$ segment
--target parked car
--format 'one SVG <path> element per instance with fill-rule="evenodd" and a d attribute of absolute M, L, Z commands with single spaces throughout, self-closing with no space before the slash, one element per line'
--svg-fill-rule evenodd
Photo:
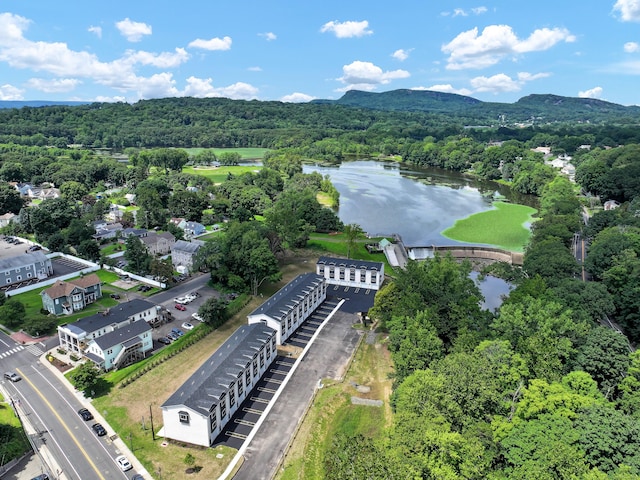
<path fill-rule="evenodd" d="M 12 382 L 16 382 L 22 379 L 21 378 L 18 374 L 17 374 L 14 372 L 5 372 L 4 374 L 4 378 L 11 381 Z"/>
<path fill-rule="evenodd" d="M 30 252 L 38 251 L 42 249 L 42 247 L 38 245 L 33 245 L 29 247 L 28 250 Z"/>
<path fill-rule="evenodd" d="M 121 455 L 115 458 L 116 462 L 120 469 L 124 472 L 129 470 L 133 468 L 132 464 L 130 462 L 124 455 Z"/>
<path fill-rule="evenodd" d="M 141 289 L 140 289 L 142 292 L 146 292 L 152 289 L 152 287 L 148 285 L 143 285 Z"/>
<path fill-rule="evenodd" d="M 188 322 L 183 322 L 181 326 L 186 330 L 191 330 L 195 327 L 192 324 Z"/>
<path fill-rule="evenodd" d="M 84 421 L 88 421 L 93 419 L 94 418 L 92 414 L 88 409 L 84 408 L 83 408 L 79 410 L 78 413 L 82 418 Z"/>
<path fill-rule="evenodd" d="M 190 293 L 186 295 L 185 296 L 184 298 L 188 300 L 190 302 L 196 299 L 197 298 L 194 294 Z"/>
<path fill-rule="evenodd" d="M 98 436 L 105 436 L 107 432 L 106 431 L 104 427 L 99 423 L 95 423 L 91 427 Z"/>
<path fill-rule="evenodd" d="M 186 309 L 185 305 L 184 305 L 180 303 L 176 303 L 175 306 L 176 309 L 180 311 L 185 311 Z"/>
<path fill-rule="evenodd" d="M 176 304 L 184 304 L 182 305 L 189 303 L 189 300 L 185 297 L 177 297 L 179 298 L 175 298 L 174 300 Z"/>
<path fill-rule="evenodd" d="M 131 480 L 144 480 L 144 478 L 143 476 L 139 474 L 135 474 L 135 475 L 131 477 Z"/>
<path fill-rule="evenodd" d="M 110 294 L 110 298 L 115 299 L 119 299 L 121 298 L 119 294 Z"/>
<path fill-rule="evenodd" d="M 169 338 L 165 337 L 159 337 L 157 340 L 158 342 L 162 344 L 167 345 L 171 343 L 171 341 Z"/>
<path fill-rule="evenodd" d="M 175 333 L 171 332 L 167 334 L 167 338 L 174 342 L 176 340 L 180 337 Z"/>
<path fill-rule="evenodd" d="M 171 332 L 179 336 L 183 336 L 185 334 L 181 330 L 175 327 L 173 327 Z"/>
<path fill-rule="evenodd" d="M 204 320 L 202 316 L 198 313 L 196 312 L 192 314 L 192 318 L 195 320 L 202 322 L 204 322 Z"/>
<path fill-rule="evenodd" d="M 50 480 L 50 477 L 46 474 L 41 474 L 37 476 L 32 478 L 31 480 Z"/>

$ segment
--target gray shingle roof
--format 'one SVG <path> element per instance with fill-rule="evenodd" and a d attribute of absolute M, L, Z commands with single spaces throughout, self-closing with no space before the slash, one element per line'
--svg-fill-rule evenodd
<path fill-rule="evenodd" d="M 363 268 L 367 270 L 381 271 L 383 266 L 382 262 L 375 262 L 362 260 L 348 259 L 330 257 L 322 256 L 318 258 L 317 264 L 323 265 L 327 265 L 342 266 L 346 268 L 352 268 L 361 269 Z"/>
<path fill-rule="evenodd" d="M 116 306 L 109 309 L 107 314 L 100 313 L 87 317 L 81 319 L 66 327 L 72 326 L 87 333 L 90 333 L 103 328 L 114 323 L 119 323 L 131 316 L 154 307 L 154 304 L 144 300 L 139 299 L 135 299 L 128 302 L 121 303 Z"/>
<path fill-rule="evenodd" d="M 313 273 L 306 273 L 298 276 L 286 285 L 250 314 L 249 316 L 264 314 L 276 320 L 280 320 L 286 317 L 287 313 L 305 297 L 306 293 L 324 281 L 324 277 Z"/>
<path fill-rule="evenodd" d="M 228 390 L 231 383 L 237 380 L 238 375 L 249 365 L 253 357 L 275 332 L 273 329 L 261 323 L 239 327 L 230 338 L 220 346 L 180 388 L 163 403 L 162 407 L 177 406 L 183 405 L 203 415 L 208 415 L 211 408 L 218 403 L 220 395 Z"/>
<path fill-rule="evenodd" d="M 17 255 L 17 256 L 0 259 L 0 271 L 4 271 L 4 270 L 20 268 L 25 266 L 32 265 L 37 262 L 47 262 L 48 258 L 41 252 L 36 251 L 36 252 Z"/>
<path fill-rule="evenodd" d="M 183 240 L 177 240 L 175 244 L 171 247 L 171 251 L 180 251 L 194 254 L 197 252 L 201 245 L 192 242 L 188 242 Z"/>
<path fill-rule="evenodd" d="M 137 341 L 139 336 L 145 332 L 151 330 L 151 326 L 144 320 L 138 320 L 126 326 L 117 329 L 94 339 L 95 342 L 103 351 L 109 348 L 122 343 L 126 344 L 129 340 L 133 339 Z"/>

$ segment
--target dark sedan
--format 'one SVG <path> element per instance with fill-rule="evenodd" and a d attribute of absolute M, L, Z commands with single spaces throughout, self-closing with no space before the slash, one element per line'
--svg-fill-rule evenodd
<path fill-rule="evenodd" d="M 107 433 L 105 429 L 100 423 L 97 423 L 92 425 L 92 428 L 97 435 L 99 436 L 103 436 Z"/>
<path fill-rule="evenodd" d="M 83 408 L 79 410 L 78 413 L 82 418 L 84 421 L 88 421 L 93 419 L 94 418 L 90 411 L 88 409 L 84 408 Z"/>

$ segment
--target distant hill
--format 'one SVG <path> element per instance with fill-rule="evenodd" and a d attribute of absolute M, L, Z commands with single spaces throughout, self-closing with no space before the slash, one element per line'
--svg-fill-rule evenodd
<path fill-rule="evenodd" d="M 0 109 L 11 109 L 15 108 L 19 109 L 25 107 L 30 107 L 59 106 L 74 106 L 85 105 L 93 102 L 71 101 L 58 101 L 36 100 L 32 100 L 30 101 L 0 101 Z"/>
<path fill-rule="evenodd" d="M 526 96 L 514 103 L 483 102 L 474 98 L 456 94 L 422 90 L 412 90 L 402 89 L 386 92 L 376 93 L 352 90 L 347 92 L 339 100 L 314 100 L 313 103 L 332 104 L 376 110 L 433 113 L 445 113 L 470 120 L 495 122 L 499 118 L 503 118 L 507 123 L 522 122 L 541 122 L 545 123 L 563 121 L 602 122 L 640 121 L 640 106 L 625 106 L 597 99 L 568 97 L 549 94 L 535 94 Z"/>

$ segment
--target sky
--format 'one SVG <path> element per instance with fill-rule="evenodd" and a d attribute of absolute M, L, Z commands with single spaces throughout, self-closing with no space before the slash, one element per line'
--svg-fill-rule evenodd
<path fill-rule="evenodd" d="M 624 105 L 640 105 L 640 0 L 535 0 L 458 1 L 454 0 L 337 1 L 249 0 L 220 1 L 114 0 L 102 1 L 0 0 L 0 100 L 99 101 L 135 102 L 142 99 L 189 96 L 305 102 L 315 99 L 337 99 L 350 89 L 380 92 L 402 89 L 431 90 L 467 95 L 483 101 L 510 103 L 532 93 L 596 98 Z"/>

